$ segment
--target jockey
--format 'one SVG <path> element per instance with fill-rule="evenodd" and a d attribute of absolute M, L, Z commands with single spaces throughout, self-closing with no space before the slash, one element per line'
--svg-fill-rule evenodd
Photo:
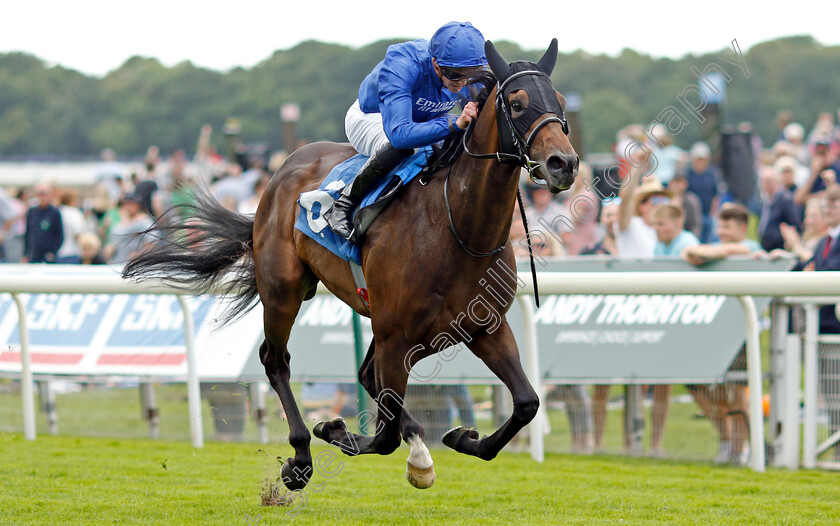
<path fill-rule="evenodd" d="M 484 36 L 468 22 L 450 22 L 441 27 L 428 42 L 422 39 L 389 46 L 385 57 L 362 82 L 358 97 L 345 116 L 345 129 L 349 141 L 358 152 L 371 157 L 353 181 L 342 190 L 340 197 L 324 216 L 331 230 L 354 243 L 356 239 L 351 217 L 354 210 L 368 190 L 382 177 L 386 175 L 417 148 L 426 146 L 445 139 L 450 133 L 465 129 L 479 111 L 475 102 L 467 102 L 460 115 L 449 114 L 459 100 L 468 97 L 467 83 L 485 68 Z"/>

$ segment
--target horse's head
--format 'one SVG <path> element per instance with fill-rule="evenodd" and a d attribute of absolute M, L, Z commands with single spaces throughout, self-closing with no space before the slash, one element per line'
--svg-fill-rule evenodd
<path fill-rule="evenodd" d="M 578 171 L 579 159 L 568 138 L 569 129 L 564 111 L 565 99 L 551 84 L 550 76 L 557 58 L 557 40 L 553 39 L 548 49 L 538 63 L 523 61 L 508 63 L 499 53 L 490 41 L 485 42 L 485 50 L 489 65 L 498 80 L 496 107 L 501 151 L 520 156 L 533 178 L 544 180 L 552 194 L 568 189 L 573 183 Z"/>

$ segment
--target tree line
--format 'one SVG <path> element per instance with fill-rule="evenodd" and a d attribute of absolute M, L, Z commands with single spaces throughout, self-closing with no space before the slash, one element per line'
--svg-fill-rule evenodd
<path fill-rule="evenodd" d="M 356 97 L 359 84 L 394 41 L 381 41 L 358 49 L 309 40 L 287 50 L 279 50 L 258 65 L 223 72 L 197 67 L 187 61 L 167 68 L 154 58 L 133 57 L 102 78 L 88 76 L 19 52 L 0 54 L 0 156 L 94 156 L 105 147 L 113 148 L 122 156 L 140 155 L 153 143 L 165 152 L 181 149 L 193 152 L 201 125 L 207 123 L 220 132 L 230 117 L 241 122 L 241 139 L 246 143 L 264 143 L 274 151 L 284 144 L 280 108 L 283 103 L 297 103 L 301 109 L 296 135 L 305 140 L 345 141 L 343 121 L 346 110 Z M 647 124 L 687 86 L 698 82 L 691 69 L 714 61 L 716 54 L 688 55 L 680 59 L 656 58 L 626 48 L 617 58 L 578 51 L 560 55 L 551 80 L 563 94 L 578 94 L 581 105 L 576 118 L 585 152 L 610 151 L 617 130 L 630 123 Z M 782 38 L 753 45 L 740 41 L 751 76 L 728 86 L 722 121 L 733 124 L 748 121 L 766 142 L 776 137 L 775 116 L 780 109 L 792 110 L 795 119 L 810 130 L 819 112 L 835 112 L 840 104 L 840 86 L 834 73 L 840 70 L 840 47 L 824 46 L 809 36 Z M 507 59 L 538 60 L 544 50 L 523 50 L 516 43 L 502 42 L 496 46 Z M 687 146 L 700 137 L 701 127 L 695 123 L 677 137 L 677 144 Z M 213 141 L 221 151 L 224 147 L 221 133 L 214 134 Z M 723 41 L 721 51 L 729 47 Z"/>

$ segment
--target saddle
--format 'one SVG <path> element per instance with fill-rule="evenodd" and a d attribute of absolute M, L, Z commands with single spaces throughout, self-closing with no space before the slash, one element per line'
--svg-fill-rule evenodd
<path fill-rule="evenodd" d="M 369 157 L 358 154 L 334 167 L 317 190 L 302 193 L 299 198 L 300 211 L 294 227 L 343 259 L 357 264 L 361 264 L 360 247 L 336 235 L 327 225 L 322 213 L 330 209 L 344 187 L 352 181 Z M 355 214 L 353 219 L 359 241 L 363 238 L 364 234 L 376 218 L 400 192 L 403 188 L 423 170 L 432 152 L 432 147 L 426 147 L 407 158 L 365 196 Z"/>

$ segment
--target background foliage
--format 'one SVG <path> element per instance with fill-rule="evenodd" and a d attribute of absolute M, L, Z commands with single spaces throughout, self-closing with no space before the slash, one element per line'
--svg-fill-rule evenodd
<path fill-rule="evenodd" d="M 356 96 L 360 81 L 382 57 L 387 46 L 396 41 L 381 41 L 359 49 L 308 40 L 288 50 L 282 50 L 250 69 L 237 68 L 224 73 L 193 66 L 189 61 L 167 68 L 154 58 L 133 57 L 103 78 L 89 77 L 22 53 L 0 54 L 0 155 L 95 155 L 104 147 L 114 148 L 120 155 L 139 155 L 154 143 L 165 152 L 180 148 L 192 152 L 201 124 L 208 123 L 220 132 L 226 119 L 234 116 L 242 122 L 242 139 L 247 143 L 265 142 L 272 149 L 279 149 L 283 139 L 279 105 L 294 101 L 302 106 L 298 135 L 307 140 L 344 141 L 343 115 Z M 562 93 L 578 93 L 583 101 L 578 123 L 586 152 L 610 150 L 617 130 L 629 123 L 648 123 L 664 108 L 675 103 L 684 86 L 697 84 L 690 66 L 702 69 L 715 59 L 715 54 L 657 59 L 626 49 L 619 57 L 593 56 L 581 51 L 560 55 L 551 80 Z M 728 86 L 724 122 L 749 121 L 766 142 L 776 137 L 775 114 L 780 109 L 792 109 L 795 119 L 810 129 L 820 111 L 834 112 L 840 104 L 840 88 L 835 72 L 840 71 L 840 47 L 826 47 L 807 36 L 785 38 L 757 44 L 748 49 L 741 43 L 751 76 L 747 80 L 737 68 L 721 63 L 734 78 Z M 543 50 L 523 50 L 514 43 L 502 42 L 496 46 L 506 58 L 537 60 Z M 677 139 L 678 145 L 687 146 L 699 137 L 701 130 L 695 121 Z M 216 133 L 213 141 L 221 148 L 222 134 Z"/>

